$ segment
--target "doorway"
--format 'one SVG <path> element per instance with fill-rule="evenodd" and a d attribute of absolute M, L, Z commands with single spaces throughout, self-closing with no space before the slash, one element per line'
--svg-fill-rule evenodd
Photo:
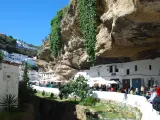
<path fill-rule="evenodd" d="M 122 81 L 123 89 L 130 88 L 130 79 L 123 79 Z"/>
<path fill-rule="evenodd" d="M 132 86 L 134 89 L 134 91 L 137 87 L 140 91 L 141 89 L 141 84 L 142 86 L 141 82 L 141 78 L 133 78 L 132 81 Z"/>

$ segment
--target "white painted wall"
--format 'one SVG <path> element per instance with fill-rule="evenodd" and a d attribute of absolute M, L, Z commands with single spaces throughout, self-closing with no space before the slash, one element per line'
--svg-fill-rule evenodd
<path fill-rule="evenodd" d="M 78 77 L 76 76 L 80 74 L 87 76 L 94 77 L 100 77 L 98 76 L 105 78 L 107 80 L 114 79 L 118 79 L 122 82 L 123 79 L 130 79 L 130 86 L 132 86 L 132 78 L 140 78 L 145 81 L 144 82 L 145 86 L 147 86 L 148 82 L 149 79 L 150 81 L 152 77 L 157 83 L 157 85 L 160 85 L 160 58 L 155 58 L 157 59 L 151 60 L 152 59 L 146 60 L 136 61 L 124 63 L 117 63 L 102 65 L 91 67 L 90 70 L 86 70 L 79 72 L 74 76 Z M 109 71 L 109 66 L 113 66 L 113 72 L 111 73 Z M 129 69 L 130 73 L 129 75 L 126 74 L 126 70 Z M 149 65 L 151 65 L 152 70 L 149 70 Z M 137 65 L 137 71 L 135 71 L 135 65 Z M 115 65 L 118 70 L 118 72 L 115 71 Z M 113 76 L 112 74 L 114 73 L 117 75 Z M 98 74 L 99 71 L 99 76 Z"/>
<path fill-rule="evenodd" d="M 28 72 L 28 76 L 30 80 L 31 81 L 38 80 L 38 72 L 35 70 L 29 70 Z"/>
<path fill-rule="evenodd" d="M 30 80 L 31 81 L 38 80 L 38 72 L 35 70 L 28 70 L 28 76 Z M 23 80 L 23 76 L 25 67 L 24 65 L 20 65 L 19 68 L 19 79 L 20 81 Z"/>
<path fill-rule="evenodd" d="M 2 69 L 0 71 L 0 99 L 6 95 L 7 94 L 12 94 L 17 96 L 18 98 L 18 91 L 19 75 L 19 68 L 18 66 L 6 64 L 2 63 Z"/>

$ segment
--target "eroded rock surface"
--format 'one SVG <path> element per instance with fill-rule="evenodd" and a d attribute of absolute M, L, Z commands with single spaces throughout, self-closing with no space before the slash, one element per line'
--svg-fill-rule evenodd
<path fill-rule="evenodd" d="M 97 0 L 97 32 L 96 55 L 97 57 L 96 64 L 102 64 L 114 62 L 122 62 L 141 59 L 146 59 L 151 58 L 160 57 L 160 0 Z M 84 40 L 81 34 L 79 25 L 78 16 L 77 4 L 77 0 L 70 0 L 71 4 L 62 21 L 61 22 L 61 31 L 62 51 L 60 55 L 57 59 L 53 59 L 49 46 L 46 46 L 40 51 L 39 58 L 47 61 L 45 65 L 41 65 L 44 71 L 48 71 L 48 67 L 44 66 L 51 66 L 55 73 L 60 76 L 67 80 L 76 73 L 76 70 L 89 67 L 87 61 L 87 55 L 84 49 Z"/>

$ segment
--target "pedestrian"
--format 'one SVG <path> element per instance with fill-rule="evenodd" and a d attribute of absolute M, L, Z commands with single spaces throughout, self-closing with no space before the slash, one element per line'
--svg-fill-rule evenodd
<path fill-rule="evenodd" d="M 135 95 L 140 95 L 139 92 L 138 88 L 136 88 L 135 93 Z"/>
<path fill-rule="evenodd" d="M 149 101 L 152 105 L 153 100 L 157 95 L 156 90 L 155 92 L 155 88 L 153 88 L 151 92 L 152 92 L 151 95 L 152 96 L 148 99 L 148 103 Z"/>
<path fill-rule="evenodd" d="M 153 100 L 153 101 L 152 105 L 155 110 L 159 112 L 160 112 L 160 87 L 156 89 L 157 96 L 156 94 L 156 96 Z"/>
<path fill-rule="evenodd" d="M 131 87 L 130 92 L 130 94 L 134 95 L 134 89 L 135 88 Z"/>

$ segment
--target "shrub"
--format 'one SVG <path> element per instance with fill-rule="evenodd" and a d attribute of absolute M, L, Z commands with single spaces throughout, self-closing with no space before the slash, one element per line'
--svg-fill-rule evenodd
<path fill-rule="evenodd" d="M 63 98 L 68 98 L 68 97 L 71 93 L 73 96 L 77 96 L 75 98 L 77 97 L 81 99 L 79 100 L 82 100 L 86 98 L 87 97 L 92 94 L 92 90 L 90 89 L 89 88 L 87 84 L 87 80 L 82 76 L 80 76 L 74 81 L 72 81 L 64 85 L 61 85 L 59 89 L 60 90 L 60 94 L 63 100 Z"/>
<path fill-rule="evenodd" d="M 17 107 L 18 103 L 18 100 L 16 96 L 17 95 L 13 95 L 9 94 L 10 95 L 6 95 L 5 98 L 4 96 L 0 102 L 0 106 L 4 107 L 6 111 L 12 112 L 13 109 Z"/>
<path fill-rule="evenodd" d="M 42 96 L 45 96 L 45 91 L 43 89 Z"/>
<path fill-rule="evenodd" d="M 34 89 L 34 93 L 37 93 L 37 91 L 38 90 Z"/>
<path fill-rule="evenodd" d="M 59 96 L 59 97 L 62 101 L 63 98 L 63 95 L 64 94 L 60 93 Z"/>
<path fill-rule="evenodd" d="M 51 92 L 50 97 L 53 98 L 54 96 L 53 92 L 52 94 Z"/>
<path fill-rule="evenodd" d="M 81 102 L 80 104 L 83 105 L 88 106 L 92 106 L 97 105 L 95 104 L 99 102 L 99 99 L 92 97 L 94 96 L 88 96 L 90 97 L 86 98 L 82 101 Z"/>

